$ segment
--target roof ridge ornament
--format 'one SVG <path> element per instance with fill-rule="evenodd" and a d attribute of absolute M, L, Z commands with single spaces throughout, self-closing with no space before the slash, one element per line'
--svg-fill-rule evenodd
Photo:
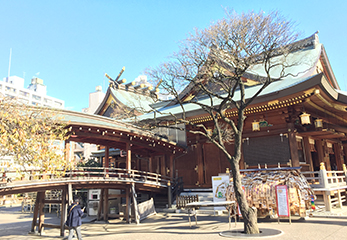
<path fill-rule="evenodd" d="M 120 72 L 116 78 L 117 79 L 112 79 L 106 72 L 105 75 L 109 80 L 109 87 L 116 90 L 130 91 L 139 94 L 147 96 L 152 96 L 152 98 L 154 94 L 157 99 L 157 94 L 159 91 L 159 86 L 161 82 L 159 82 L 154 91 L 152 86 L 149 86 L 143 83 L 139 84 L 135 86 L 136 82 L 136 80 L 128 83 L 126 85 L 126 80 L 125 78 L 121 79 L 120 78 L 124 71 L 125 71 L 125 67 L 123 67 Z"/>

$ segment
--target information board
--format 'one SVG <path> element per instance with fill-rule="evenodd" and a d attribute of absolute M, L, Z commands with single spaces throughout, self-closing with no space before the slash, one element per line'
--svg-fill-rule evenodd
<path fill-rule="evenodd" d="M 212 180 L 213 196 L 213 202 L 215 202 L 226 201 L 226 195 L 225 197 L 226 190 L 229 184 L 229 176 L 212 176 Z M 223 207 L 216 207 L 213 209 L 218 210 L 224 210 L 227 208 Z"/>
<path fill-rule="evenodd" d="M 277 185 L 276 188 L 276 195 L 277 211 L 278 217 L 289 217 L 290 215 L 289 209 L 288 192 L 288 187 L 285 185 Z"/>

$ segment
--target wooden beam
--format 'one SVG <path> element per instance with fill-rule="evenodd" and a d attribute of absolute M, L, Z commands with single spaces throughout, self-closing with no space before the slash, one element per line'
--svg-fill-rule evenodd
<path fill-rule="evenodd" d="M 43 227 L 52 228 L 60 228 L 60 225 L 45 223 L 44 222 Z"/>
<path fill-rule="evenodd" d="M 109 194 L 109 199 L 118 198 L 124 197 L 127 195 L 123 194 Z"/>
<path fill-rule="evenodd" d="M 61 200 L 51 199 L 45 199 L 44 202 L 46 204 L 61 204 Z"/>

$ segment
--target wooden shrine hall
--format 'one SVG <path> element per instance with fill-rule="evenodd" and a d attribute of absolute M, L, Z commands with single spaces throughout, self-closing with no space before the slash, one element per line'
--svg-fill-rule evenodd
<path fill-rule="evenodd" d="M 324 46 L 319 41 L 317 32 L 309 37 L 293 43 L 291 51 L 287 58 L 287 63 L 290 68 L 285 70 L 292 74 L 270 84 L 245 110 L 246 120 L 245 119 L 240 169 L 254 169 L 270 167 L 301 167 L 302 171 L 318 171 L 322 162 L 328 170 L 341 170 L 346 163 L 347 149 L 347 92 L 341 91 L 336 80 L 328 59 Z M 188 152 L 174 163 L 179 175 L 183 177 L 185 189 L 196 189 L 211 188 L 211 177 L 224 172 L 230 165 L 223 153 L 213 144 L 203 137 L 190 133 L 193 127 L 186 125 Z M 197 104 L 191 102 L 193 98 L 198 103 L 218 102 L 218 99 L 210 98 L 199 93 L 192 84 L 187 86 L 179 96 L 189 120 L 197 124 L 204 124 L 206 128 L 213 130 L 214 126 L 211 116 Z M 244 80 L 246 87 L 246 98 L 251 97 L 262 85 L 256 80 L 265 74 L 263 66 L 254 65 Z M 164 106 L 159 107 L 156 116 L 158 120 L 166 118 L 171 115 L 182 116 L 182 106 L 173 100 Z M 237 111 L 231 107 L 225 111 L 226 116 L 235 121 L 237 120 Z M 152 112 L 139 117 L 138 120 L 147 120 L 155 117 Z M 234 149 L 233 140 L 227 146 L 228 152 L 233 153 Z M 276 68 L 273 74 L 276 79 Z M 238 96 L 237 89 L 234 96 Z M 190 102 L 184 103 L 187 98 Z"/>

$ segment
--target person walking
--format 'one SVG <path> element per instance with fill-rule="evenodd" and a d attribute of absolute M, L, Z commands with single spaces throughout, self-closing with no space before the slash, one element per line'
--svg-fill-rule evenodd
<path fill-rule="evenodd" d="M 76 232 L 76 233 L 78 240 L 82 240 L 81 229 L 82 222 L 81 219 L 82 215 L 83 217 L 84 207 L 82 210 L 79 204 L 80 201 L 79 198 L 75 198 L 73 203 L 68 207 L 68 218 L 67 216 L 66 226 L 70 227 L 69 228 L 69 231 L 68 240 L 72 240 L 74 232 Z"/>

